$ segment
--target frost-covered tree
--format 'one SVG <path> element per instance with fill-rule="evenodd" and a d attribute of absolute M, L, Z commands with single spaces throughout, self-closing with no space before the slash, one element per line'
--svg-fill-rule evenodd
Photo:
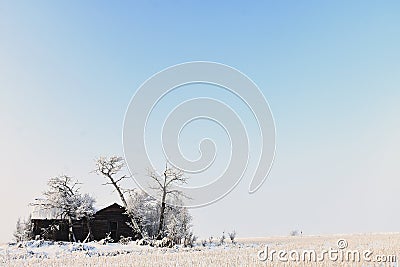
<path fill-rule="evenodd" d="M 128 213 L 133 215 L 138 223 L 142 231 L 144 237 L 154 238 L 156 236 L 158 228 L 158 223 L 160 210 L 160 206 L 157 200 L 150 196 L 142 190 L 137 189 L 129 190 L 129 195 L 127 199 L 128 209 Z"/>
<path fill-rule="evenodd" d="M 20 219 L 22 218 L 18 218 L 16 225 L 16 228 L 13 234 L 15 241 L 18 242 L 31 240 L 33 238 L 32 225 L 31 221 L 31 217 L 30 216 L 25 220 Z"/>
<path fill-rule="evenodd" d="M 69 237 L 69 241 L 76 241 L 73 231 L 73 220 L 85 219 L 88 221 L 95 211 L 94 206 L 95 200 L 87 194 L 81 194 L 78 186 L 80 182 L 73 180 L 73 178 L 66 175 L 63 175 L 51 178 L 48 180 L 48 189 L 44 193 L 45 201 L 39 204 L 42 208 L 55 210 L 57 211 L 56 218 L 65 219 L 68 221 Z M 91 230 L 89 226 L 89 235 L 91 234 Z"/>
<path fill-rule="evenodd" d="M 88 234 L 84 241 L 83 240 L 84 243 L 90 241 L 94 239 L 93 237 L 92 230 L 90 222 L 95 212 L 94 203 L 95 205 L 95 199 L 88 194 L 84 194 L 77 198 L 78 203 L 76 211 L 75 211 L 77 220 L 78 219 L 84 219 L 86 223 L 86 225 L 88 229 Z"/>
<path fill-rule="evenodd" d="M 106 178 L 107 182 L 103 185 L 112 185 L 119 196 L 131 220 L 131 226 L 135 232 L 139 233 L 141 237 L 155 238 L 160 239 L 164 237 L 169 237 L 178 243 L 190 235 L 191 223 L 191 217 L 186 209 L 167 205 L 167 199 L 172 198 L 176 201 L 180 201 L 180 197 L 184 195 L 180 191 L 175 189 L 175 185 L 186 183 L 187 179 L 183 174 L 183 171 L 167 166 L 161 177 L 155 172 L 149 172 L 149 176 L 155 181 L 156 189 L 160 193 L 161 201 L 157 200 L 143 191 L 138 189 L 124 189 L 120 183 L 125 179 L 131 176 L 123 174 L 126 163 L 122 157 L 114 156 L 111 157 L 101 157 L 97 159 L 96 164 L 95 173 Z"/>
<path fill-rule="evenodd" d="M 157 172 L 149 170 L 148 175 L 153 181 L 155 185 L 152 189 L 157 190 L 161 197 L 161 203 L 159 220 L 157 234 L 157 239 L 161 239 L 163 237 L 165 217 L 167 206 L 167 199 L 171 197 L 178 201 L 183 195 L 182 191 L 175 188 L 176 185 L 186 184 L 188 179 L 184 174 L 182 170 L 166 165 L 164 172 L 160 176 Z"/>
<path fill-rule="evenodd" d="M 108 157 L 110 158 L 104 157 L 99 157 L 96 161 L 96 167 L 94 170 L 95 173 L 99 175 L 104 176 L 108 181 L 102 185 L 112 185 L 119 196 L 124 207 L 128 211 L 128 215 L 131 220 L 131 226 L 136 233 L 140 233 L 138 234 L 143 238 L 143 234 L 140 227 L 136 217 L 131 213 L 129 211 L 128 203 L 125 196 L 124 192 L 129 191 L 123 189 L 120 184 L 121 181 L 125 179 L 131 177 L 127 175 L 122 175 L 120 174 L 126 166 L 125 161 L 122 157 L 114 156 Z"/>
<path fill-rule="evenodd" d="M 193 239 L 195 238 L 191 230 L 192 226 L 192 217 L 189 212 L 187 208 L 179 206 L 172 206 L 168 205 L 165 218 L 165 223 L 163 235 L 164 235 L 173 240 L 174 243 L 179 244 L 182 240 L 185 246 L 191 246 L 194 241 Z"/>
<path fill-rule="evenodd" d="M 129 195 L 127 199 L 128 203 L 129 212 L 135 215 L 145 237 L 153 238 L 157 237 L 159 220 L 161 207 L 160 202 L 143 191 L 138 189 L 135 189 L 130 191 Z M 168 237 L 174 244 L 179 244 L 183 241 L 185 245 L 190 246 L 193 242 L 195 238 L 191 230 L 192 228 L 192 217 L 187 208 L 181 206 L 182 203 L 177 200 L 174 206 L 170 205 L 166 205 L 165 216 L 164 229 L 162 233 L 162 237 Z"/>

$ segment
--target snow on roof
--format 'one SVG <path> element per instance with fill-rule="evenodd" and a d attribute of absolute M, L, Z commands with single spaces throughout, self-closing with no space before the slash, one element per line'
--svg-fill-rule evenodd
<path fill-rule="evenodd" d="M 50 208 L 46 207 L 46 200 L 42 199 L 35 199 L 34 203 L 31 204 L 32 208 L 31 215 L 31 219 L 43 220 L 48 219 L 46 220 L 57 219 L 61 219 L 60 216 L 63 210 L 58 208 Z M 114 205 L 118 205 L 119 207 L 123 207 L 122 206 L 116 203 L 112 203 L 114 204 L 102 205 L 100 209 L 96 209 L 96 212 L 105 209 Z"/>
<path fill-rule="evenodd" d="M 35 199 L 35 201 L 32 205 L 31 219 L 60 219 L 60 214 L 62 213 L 62 209 L 54 208 L 48 208 L 44 205 L 46 204 L 45 200 L 41 199 Z"/>

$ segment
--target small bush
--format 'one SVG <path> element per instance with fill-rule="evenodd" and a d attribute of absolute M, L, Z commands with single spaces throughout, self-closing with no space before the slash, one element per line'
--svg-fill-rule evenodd
<path fill-rule="evenodd" d="M 197 239 L 197 237 L 191 232 L 185 237 L 184 242 L 184 246 L 187 247 L 193 247 L 195 242 Z"/>
<path fill-rule="evenodd" d="M 153 246 L 154 246 L 154 241 L 150 239 L 146 238 L 142 238 L 142 239 L 136 241 L 136 244 L 142 246 L 148 245 Z"/>
<path fill-rule="evenodd" d="M 299 231 L 297 230 L 293 230 L 290 232 L 290 236 L 298 236 L 299 235 Z"/>
<path fill-rule="evenodd" d="M 161 240 L 156 240 L 154 244 L 155 247 L 165 247 L 172 248 L 174 244 L 173 240 L 167 237 L 165 237 Z"/>
<path fill-rule="evenodd" d="M 111 232 L 107 233 L 105 238 L 100 240 L 98 243 L 103 245 L 107 245 L 106 244 L 114 242 L 114 241 L 111 237 Z"/>
<path fill-rule="evenodd" d="M 221 246 L 222 245 L 226 243 L 225 242 L 226 237 L 224 232 L 223 232 L 221 237 L 220 238 L 219 242 Z"/>
<path fill-rule="evenodd" d="M 236 236 L 236 232 L 234 229 L 232 232 L 228 233 L 228 235 L 233 245 L 234 244 L 236 243 L 235 240 Z"/>
<path fill-rule="evenodd" d="M 120 244 L 125 245 L 129 244 L 132 240 L 132 237 L 125 237 L 121 236 L 119 242 Z"/>

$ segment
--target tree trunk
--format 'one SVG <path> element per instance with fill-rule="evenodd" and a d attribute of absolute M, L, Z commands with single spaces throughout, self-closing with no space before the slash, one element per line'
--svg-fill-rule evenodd
<path fill-rule="evenodd" d="M 72 242 L 76 242 L 75 236 L 73 230 L 73 222 L 71 217 L 68 218 L 69 230 L 69 241 Z"/>
<path fill-rule="evenodd" d="M 157 239 L 162 239 L 162 235 L 164 222 L 164 216 L 166 205 L 166 191 L 164 188 L 162 199 L 162 201 L 160 213 L 160 218 L 158 230 Z"/>
<path fill-rule="evenodd" d="M 94 240 L 91 227 L 90 223 L 90 219 L 88 218 L 86 218 L 86 223 L 88 230 L 88 234 L 84 241 L 82 242 L 84 243 L 88 242 L 92 240 Z"/>
<path fill-rule="evenodd" d="M 115 188 L 118 193 L 123 204 L 125 209 L 128 210 L 128 207 L 127 202 L 123 193 L 118 185 L 112 177 L 111 175 L 107 175 L 110 180 L 112 184 Z M 133 215 L 129 214 L 127 215 L 130 217 L 132 225 L 134 229 L 139 235 L 140 236 L 139 239 L 143 237 L 142 231 L 141 230 Z"/>

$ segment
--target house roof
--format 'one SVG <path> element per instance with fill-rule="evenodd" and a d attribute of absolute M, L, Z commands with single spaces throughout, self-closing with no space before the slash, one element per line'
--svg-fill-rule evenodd
<path fill-rule="evenodd" d="M 96 212 L 97 213 L 98 213 L 110 208 L 115 208 L 124 209 L 124 210 L 126 209 L 122 206 L 116 203 L 114 203 L 101 209 Z"/>
<path fill-rule="evenodd" d="M 46 202 L 44 199 L 35 199 L 34 203 L 30 204 L 32 205 L 31 219 L 43 219 L 41 220 L 48 219 L 60 219 L 59 213 L 60 214 L 62 213 L 62 209 L 53 208 L 49 208 L 45 206 Z"/>
<path fill-rule="evenodd" d="M 35 201 L 32 205 L 31 219 L 44 220 L 61 219 L 59 215 L 60 214 L 62 213 L 62 209 L 52 208 L 48 208 L 45 206 L 46 202 L 44 199 L 35 199 Z M 107 206 L 97 211 L 96 213 L 103 211 L 109 208 L 117 208 L 124 209 L 124 207 L 116 203 Z"/>

